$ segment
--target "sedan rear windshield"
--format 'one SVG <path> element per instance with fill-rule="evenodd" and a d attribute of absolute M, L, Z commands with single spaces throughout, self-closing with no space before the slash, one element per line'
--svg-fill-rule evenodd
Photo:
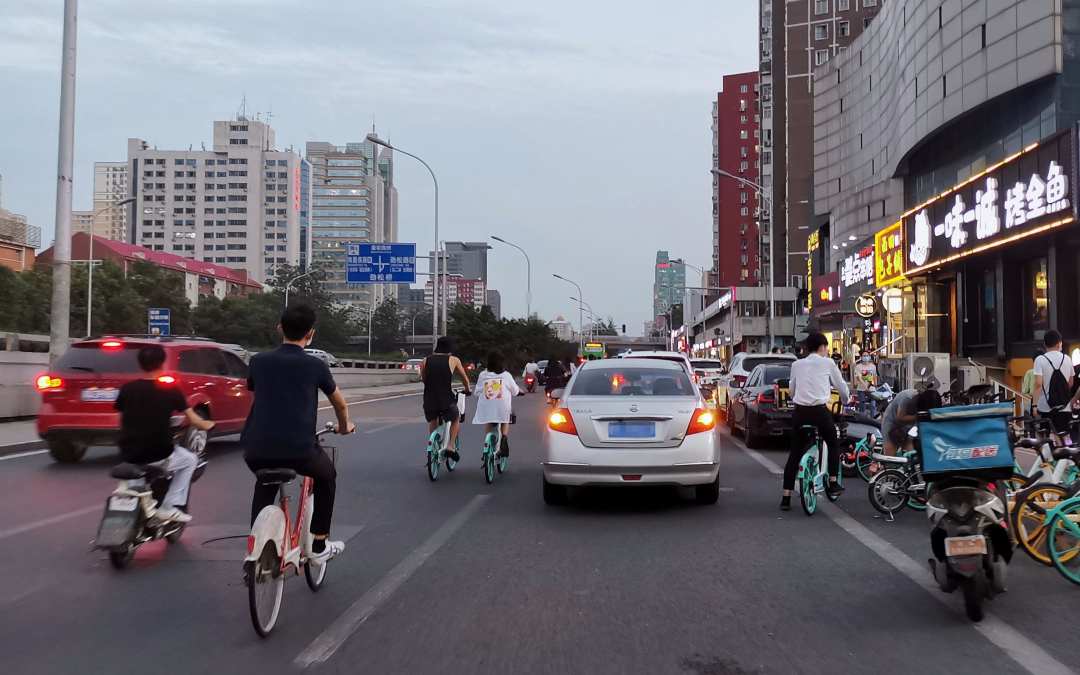
<path fill-rule="evenodd" d="M 785 379 L 789 379 L 791 370 L 790 366 L 769 366 L 763 369 L 763 384 L 770 385 L 775 384 L 780 380 Z"/>
<path fill-rule="evenodd" d="M 687 374 L 681 370 L 654 368 L 630 368 L 624 369 L 602 368 L 585 370 L 579 373 L 570 394 L 576 396 L 694 396 L 695 392 Z"/>
<path fill-rule="evenodd" d="M 748 373 L 752 371 L 756 367 L 763 364 L 788 364 L 792 363 L 793 359 L 782 359 L 772 358 L 765 356 L 767 357 L 749 357 L 744 360 L 741 365 L 744 370 Z"/>
<path fill-rule="evenodd" d="M 137 354 L 142 345 L 129 343 L 125 343 L 120 348 L 104 348 L 97 344 L 77 345 L 69 349 L 57 362 L 56 370 L 62 372 L 123 373 L 137 373 L 142 371 L 137 362 Z"/>

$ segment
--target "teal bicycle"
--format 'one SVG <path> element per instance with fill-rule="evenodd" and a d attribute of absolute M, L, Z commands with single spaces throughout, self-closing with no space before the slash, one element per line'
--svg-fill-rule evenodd
<path fill-rule="evenodd" d="M 829 500 L 834 502 L 840 497 L 829 495 L 826 489 L 828 482 L 828 467 L 826 455 L 826 446 L 822 441 L 816 427 L 807 425 L 801 427 L 800 431 L 808 436 L 808 441 L 803 455 L 800 461 L 800 468 L 797 477 L 797 488 L 802 508 L 807 516 L 812 516 L 817 510 L 818 494 L 825 493 Z M 837 478 L 838 482 L 842 481 L 842 471 Z"/>
<path fill-rule="evenodd" d="M 440 419 L 440 424 L 429 436 L 426 452 L 426 468 L 429 479 L 433 482 L 438 480 L 440 473 L 440 468 L 444 463 L 448 472 L 454 471 L 458 462 L 448 453 L 451 428 L 454 419 Z M 465 393 L 460 390 L 455 390 L 457 401 L 459 417 L 459 422 L 463 423 L 465 419 Z M 454 444 L 454 452 L 460 454 L 460 434 Z"/>
<path fill-rule="evenodd" d="M 1044 522 L 1047 533 L 1046 538 L 1047 551 L 1053 565 L 1066 579 L 1075 584 L 1080 585 L 1080 484 L 1075 484 L 1066 493 L 1068 497 L 1047 510 Z M 1080 463 L 1080 448 L 1069 448 L 1064 450 L 1072 461 Z"/>
<path fill-rule="evenodd" d="M 494 429 L 485 435 L 482 453 L 482 470 L 486 483 L 490 484 L 494 482 L 496 475 L 503 473 L 508 469 L 509 457 L 499 454 L 502 439 L 501 424 L 495 424 Z"/>

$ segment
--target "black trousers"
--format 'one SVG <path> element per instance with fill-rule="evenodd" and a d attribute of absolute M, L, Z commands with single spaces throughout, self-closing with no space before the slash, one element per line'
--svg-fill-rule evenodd
<path fill-rule="evenodd" d="M 246 460 L 248 467 L 253 471 L 270 468 L 286 468 L 294 470 L 300 475 L 312 477 L 314 504 L 310 530 L 313 535 L 329 535 L 336 491 L 336 469 L 330 457 L 321 449 L 317 454 L 299 461 L 267 460 Z M 278 492 L 278 485 L 263 485 L 256 481 L 251 508 L 251 520 L 252 524 L 264 507 L 275 503 Z"/>
<path fill-rule="evenodd" d="M 806 436 L 801 430 L 801 426 L 812 426 L 816 428 L 821 439 L 827 444 L 828 460 L 828 472 L 830 476 L 838 476 L 840 468 L 840 447 L 834 417 L 826 406 L 804 406 L 796 405 L 793 413 L 790 452 L 784 469 L 783 480 L 783 490 L 793 490 L 801 459 L 805 451 Z"/>

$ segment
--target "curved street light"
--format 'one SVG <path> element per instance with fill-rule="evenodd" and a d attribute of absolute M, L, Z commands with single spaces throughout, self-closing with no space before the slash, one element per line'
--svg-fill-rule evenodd
<path fill-rule="evenodd" d="M 312 275 L 315 271 L 311 271 L 295 276 L 287 281 L 284 291 L 284 308 L 288 309 L 288 303 L 289 291 L 295 282 L 305 277 Z"/>
<path fill-rule="evenodd" d="M 531 315 L 531 261 L 526 251 L 521 247 L 498 236 L 492 235 L 491 239 L 512 247 L 520 251 L 525 257 L 527 265 L 527 278 L 526 301 L 527 308 L 526 315 L 526 321 Z"/>
<path fill-rule="evenodd" d="M 584 313 L 583 308 L 583 303 L 580 299 L 583 295 L 581 286 L 576 282 L 553 272 L 553 277 L 573 285 L 577 288 L 578 292 L 579 304 L 579 348 L 582 348 L 584 344 L 583 339 L 583 317 Z"/>
<path fill-rule="evenodd" d="M 131 197 L 116 201 L 100 209 L 94 213 L 91 219 L 89 235 L 89 248 L 87 258 L 88 272 L 87 305 L 87 320 L 86 337 L 92 337 L 91 323 L 92 315 L 92 293 L 94 261 L 93 250 L 94 246 L 95 228 L 95 222 L 98 216 L 112 209 L 117 208 L 135 202 L 136 198 Z"/>

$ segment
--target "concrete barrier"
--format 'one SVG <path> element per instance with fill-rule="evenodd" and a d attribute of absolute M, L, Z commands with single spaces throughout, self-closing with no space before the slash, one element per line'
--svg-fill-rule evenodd
<path fill-rule="evenodd" d="M 32 352 L 0 351 L 0 418 L 24 417 L 36 415 L 40 404 L 40 399 L 34 385 L 35 377 L 48 369 L 48 354 Z"/>

